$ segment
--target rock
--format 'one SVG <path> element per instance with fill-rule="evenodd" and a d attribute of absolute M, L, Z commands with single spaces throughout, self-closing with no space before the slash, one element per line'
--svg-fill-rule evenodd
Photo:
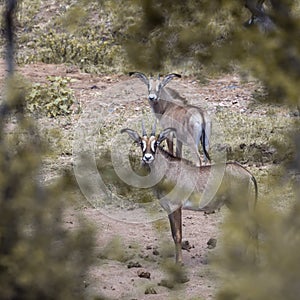
<path fill-rule="evenodd" d="M 143 266 L 138 262 L 134 262 L 130 261 L 127 266 L 129 268 L 139 268 Z"/>
<path fill-rule="evenodd" d="M 156 290 L 152 287 L 148 287 L 145 291 L 145 294 L 157 294 Z"/>
<path fill-rule="evenodd" d="M 143 278 L 145 278 L 150 279 L 151 275 L 151 273 L 147 271 L 139 270 L 137 272 L 138 277 Z"/>
<path fill-rule="evenodd" d="M 190 245 L 189 241 L 183 241 L 181 246 L 183 250 L 191 251 L 189 250 L 192 248 L 194 248 L 194 245 Z"/>
<path fill-rule="evenodd" d="M 152 255 L 157 255 L 155 256 L 159 255 L 159 251 L 156 249 L 154 249 L 152 253 L 154 254 Z"/>
<path fill-rule="evenodd" d="M 242 149 L 242 150 L 246 148 L 247 145 L 244 143 L 243 143 L 239 145 L 240 149 Z"/>
<path fill-rule="evenodd" d="M 217 243 L 217 239 L 213 238 L 210 238 L 207 243 L 209 249 L 211 249 L 215 248 Z"/>

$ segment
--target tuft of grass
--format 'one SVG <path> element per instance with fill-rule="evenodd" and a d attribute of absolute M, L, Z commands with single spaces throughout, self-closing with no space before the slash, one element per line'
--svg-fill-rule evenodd
<path fill-rule="evenodd" d="M 26 64 L 34 62 L 54 63 L 56 64 L 65 63 L 78 66 L 82 71 L 101 74 L 114 71 L 117 71 L 117 67 L 113 68 L 123 55 L 121 47 L 112 42 L 101 39 L 101 37 L 96 35 L 94 30 L 88 37 L 84 36 L 79 37 L 73 34 L 51 30 L 50 32 L 40 34 L 37 38 L 35 43 L 28 42 L 26 45 L 28 50 L 19 54 L 17 62 Z M 39 52 L 34 52 L 32 51 L 38 47 Z"/>
<path fill-rule="evenodd" d="M 82 71 L 100 74 L 114 73 L 122 71 L 126 63 L 125 54 L 122 45 L 116 41 L 116 34 L 112 26 L 112 20 L 111 11 L 105 8 L 104 4 L 91 1 L 80 0 L 78 1 L 62 1 L 58 4 L 54 4 L 50 6 L 44 1 L 34 1 L 24 0 L 19 4 L 17 16 L 18 20 L 18 51 L 16 57 L 18 64 L 25 64 L 41 62 L 48 63 L 64 63 L 78 66 Z"/>
<path fill-rule="evenodd" d="M 274 163 L 278 163 L 289 160 L 294 154 L 294 150 L 293 143 L 290 137 L 294 123 L 293 119 L 281 113 L 279 108 L 277 108 L 275 116 L 273 112 L 268 115 L 268 111 L 262 115 L 253 113 L 247 114 L 225 109 L 219 109 L 216 114 L 216 117 L 223 130 L 225 145 L 221 145 L 226 148 L 228 160 L 235 160 L 244 163 L 255 163 L 259 164 Z M 276 108 L 270 108 L 273 110 Z"/>
<path fill-rule="evenodd" d="M 47 76 L 48 82 L 44 84 L 36 83 L 31 88 L 26 97 L 26 107 L 27 111 L 36 115 L 41 114 L 45 115 L 49 117 L 65 116 L 71 114 L 72 110 L 72 105 L 76 102 L 75 97 L 73 91 L 68 86 L 71 80 L 70 78 L 57 77 L 53 77 Z"/>
<path fill-rule="evenodd" d="M 125 248 L 121 241 L 122 240 L 118 237 L 113 237 L 100 252 L 98 255 L 98 258 L 102 259 L 115 260 L 124 263 L 134 258 L 135 254 L 129 252 L 125 250 Z"/>

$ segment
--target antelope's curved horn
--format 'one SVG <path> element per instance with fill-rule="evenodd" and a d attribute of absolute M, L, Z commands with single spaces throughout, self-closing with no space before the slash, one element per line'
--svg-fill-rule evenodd
<path fill-rule="evenodd" d="M 173 73 L 169 73 L 171 74 L 166 75 L 163 79 L 160 84 L 161 87 L 163 87 L 169 83 L 173 78 L 178 77 L 176 78 L 181 78 L 181 75 L 179 74 Z"/>
<path fill-rule="evenodd" d="M 147 136 L 147 134 L 145 128 L 144 120 L 142 118 L 142 136 Z"/>
<path fill-rule="evenodd" d="M 151 136 L 155 136 L 156 130 L 156 118 L 155 120 L 152 128 L 151 135 Z"/>
<path fill-rule="evenodd" d="M 148 86 L 149 86 L 149 80 L 145 74 L 140 72 L 129 72 L 129 76 L 136 76 L 138 78 Z"/>

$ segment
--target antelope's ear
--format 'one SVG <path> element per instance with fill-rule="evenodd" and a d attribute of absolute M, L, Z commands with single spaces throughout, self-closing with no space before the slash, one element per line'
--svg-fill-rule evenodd
<path fill-rule="evenodd" d="M 176 130 L 177 129 L 173 128 L 169 127 L 171 128 L 167 128 L 161 131 L 157 139 L 157 143 L 159 144 L 166 139 L 171 132 L 176 132 Z"/>
<path fill-rule="evenodd" d="M 171 73 L 171 74 L 166 75 L 160 84 L 160 87 L 163 87 L 167 85 L 172 79 L 176 77 L 181 78 L 181 75 L 175 73 Z"/>
<path fill-rule="evenodd" d="M 141 142 L 141 138 L 139 134 L 135 131 L 131 129 L 127 128 L 124 129 L 123 130 L 122 128 L 121 133 L 127 132 L 127 133 L 131 139 L 135 141 L 136 143 L 140 143 Z"/>
<path fill-rule="evenodd" d="M 144 73 L 138 72 L 129 72 L 129 76 L 133 76 L 133 75 L 140 79 L 143 82 L 148 86 L 149 86 L 149 81 L 147 77 Z"/>

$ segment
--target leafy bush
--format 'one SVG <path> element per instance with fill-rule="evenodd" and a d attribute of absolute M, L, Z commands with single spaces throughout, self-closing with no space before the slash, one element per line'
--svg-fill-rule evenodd
<path fill-rule="evenodd" d="M 50 76 L 46 78 L 49 80 L 49 83 L 43 84 L 38 83 L 34 84 L 26 99 L 26 107 L 29 112 L 34 113 L 41 113 L 46 115 L 50 117 L 55 117 L 61 115 L 69 115 L 72 111 L 71 107 L 75 100 L 74 94 L 72 90 L 67 86 L 71 79 L 70 78 L 56 77 L 52 77 Z"/>
<path fill-rule="evenodd" d="M 68 230 L 65 225 L 65 210 L 71 198 L 70 193 L 75 187 L 71 175 L 65 171 L 65 175 L 50 186 L 43 183 L 40 177 L 41 161 L 47 147 L 39 136 L 38 131 L 31 119 L 22 116 L 23 110 L 19 109 L 23 106 L 25 94 L 19 84 L 19 79 L 11 76 L 6 86 L 6 101 L 1 108 L 6 107 L 2 112 L 0 120 L 0 235 L 0 299 L 84 299 L 84 279 L 88 269 L 92 262 L 94 242 L 94 231 L 84 222 L 80 223 L 79 229 Z M 10 125 L 12 120 L 16 120 L 13 127 L 8 131 L 4 129 Z M 18 110 L 18 118 L 14 118 L 13 112 Z"/>
<path fill-rule="evenodd" d="M 51 31 L 48 33 L 42 33 L 35 42 L 28 42 L 27 47 L 33 50 L 38 48 L 39 52 L 31 51 L 19 56 L 19 62 L 27 63 L 40 61 L 46 63 L 67 63 L 76 65 L 80 67 L 80 69 L 86 72 L 104 73 L 111 69 L 114 64 L 121 56 L 121 47 L 105 40 L 95 34 L 91 30 L 91 35 L 86 37 L 84 36 L 78 37 L 69 33 L 62 33 Z"/>
<path fill-rule="evenodd" d="M 125 61 L 125 55 L 120 42 L 117 42 L 116 33 L 112 26 L 112 17 L 108 8 L 106 9 L 102 3 L 93 3 L 93 1 L 64 1 L 57 5 L 55 11 L 52 6 L 47 5 L 47 1 L 33 1 L 23 0 L 19 6 L 17 17 L 18 17 L 18 49 L 16 58 L 19 63 L 34 63 L 38 62 L 51 63 L 65 63 L 75 65 L 85 72 L 99 73 L 118 72 L 124 68 Z"/>

